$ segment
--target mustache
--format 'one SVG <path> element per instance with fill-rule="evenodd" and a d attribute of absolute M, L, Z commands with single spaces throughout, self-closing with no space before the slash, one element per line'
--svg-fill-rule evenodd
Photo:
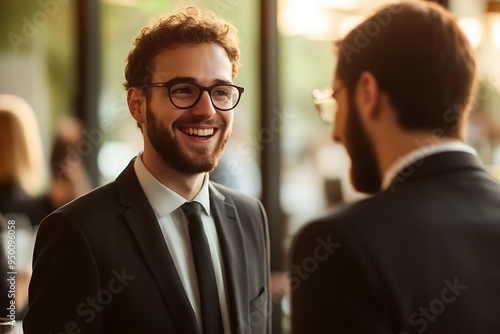
<path fill-rule="evenodd" d="M 202 117 L 191 116 L 188 116 L 178 119 L 173 122 L 173 127 L 180 127 L 193 126 L 200 125 L 214 127 L 218 128 L 222 128 L 226 127 L 226 123 L 222 121 L 219 121 L 211 119 L 208 120 Z"/>

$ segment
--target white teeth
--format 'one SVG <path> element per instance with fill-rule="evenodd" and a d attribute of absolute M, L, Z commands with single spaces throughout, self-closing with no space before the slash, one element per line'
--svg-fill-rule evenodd
<path fill-rule="evenodd" d="M 214 130 L 213 128 L 209 129 L 202 129 L 190 128 L 189 128 L 181 130 L 185 133 L 189 135 L 194 135 L 202 137 L 210 136 L 213 135 Z"/>

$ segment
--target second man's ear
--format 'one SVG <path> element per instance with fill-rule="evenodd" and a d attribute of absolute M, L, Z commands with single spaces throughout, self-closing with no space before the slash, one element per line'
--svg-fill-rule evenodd
<path fill-rule="evenodd" d="M 372 72 L 366 71 L 361 73 L 359 78 L 356 90 L 356 101 L 362 118 L 370 118 L 372 119 L 378 117 L 379 109 L 380 95 L 380 91 L 377 79 L 375 77 Z"/>

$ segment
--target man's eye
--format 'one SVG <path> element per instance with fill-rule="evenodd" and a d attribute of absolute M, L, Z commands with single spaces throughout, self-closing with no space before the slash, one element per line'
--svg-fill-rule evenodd
<path fill-rule="evenodd" d="M 184 94 L 191 95 L 196 93 L 196 88 L 195 88 L 191 86 L 176 86 L 178 85 L 171 87 L 170 92 L 170 94 Z"/>
<path fill-rule="evenodd" d="M 212 91 L 212 95 L 214 96 L 221 97 L 229 97 L 231 94 L 231 90 L 225 87 L 217 87 Z"/>

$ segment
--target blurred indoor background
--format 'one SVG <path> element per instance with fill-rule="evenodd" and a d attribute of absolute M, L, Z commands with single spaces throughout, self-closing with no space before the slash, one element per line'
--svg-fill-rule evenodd
<path fill-rule="evenodd" d="M 111 181 L 141 149 L 142 143 L 140 132 L 127 109 L 125 92 L 122 85 L 125 60 L 134 37 L 149 20 L 182 5 L 195 4 L 212 10 L 237 26 L 241 40 L 242 66 L 235 83 L 245 87 L 245 93 L 235 113 L 236 130 L 214 179 L 261 198 L 269 214 L 273 247 L 273 271 L 283 273 L 286 267 L 286 250 L 295 232 L 309 219 L 342 203 L 361 198 L 350 188 L 348 175 L 349 161 L 342 147 L 331 142 L 331 127 L 322 123 L 315 113 L 311 97 L 311 90 L 331 85 L 335 63 L 331 41 L 339 38 L 353 27 L 372 9 L 390 1 L 380 0 L 212 0 L 187 1 L 165 0 L 0 0 L 0 94 L 16 94 L 28 101 L 35 111 L 40 126 L 43 148 L 48 162 L 59 120 L 67 116 L 82 120 L 84 127 L 79 143 L 66 147 L 66 157 L 62 163 L 74 164 L 77 156 L 82 156 L 93 187 Z M 468 140 L 494 175 L 499 178 L 500 149 L 500 2 L 481 0 L 445 0 L 440 2 L 454 13 L 477 52 L 479 85 L 471 117 Z M 275 316 L 277 320 L 275 333 L 288 331 L 286 297 L 280 300 L 278 291 Z M 280 279 L 286 283 L 286 273 L 274 281 L 279 291 Z"/>

